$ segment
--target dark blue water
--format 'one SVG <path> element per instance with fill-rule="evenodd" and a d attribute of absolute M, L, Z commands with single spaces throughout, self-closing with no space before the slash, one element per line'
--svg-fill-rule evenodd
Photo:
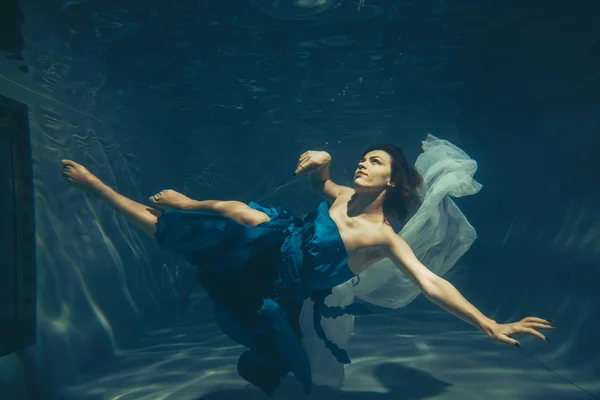
<path fill-rule="evenodd" d="M 26 352 L 0 359 L 0 391 L 10 399 L 194 399 L 265 398 L 236 375 L 235 362 L 243 349 L 223 335 L 214 323 L 211 307 L 188 264 L 158 249 L 154 243 L 106 206 L 69 188 L 60 177 L 59 159 L 72 158 L 84 164 L 119 192 L 142 202 L 161 189 L 173 188 L 198 199 L 267 200 L 305 214 L 316 201 L 305 180 L 291 178 L 299 154 L 309 149 L 327 150 L 333 155 L 332 178 L 347 185 L 362 150 L 371 142 L 391 141 L 403 147 L 413 162 L 427 133 L 452 141 L 480 163 L 476 179 L 484 185 L 481 192 L 457 202 L 479 234 L 476 243 L 445 277 L 485 314 L 503 323 L 535 314 L 556 321 L 549 343 L 521 336 L 522 349 L 494 345 L 485 335 L 422 298 L 389 316 L 357 317 L 348 349 L 351 359 L 341 391 L 318 387 L 312 398 L 561 399 L 600 398 L 600 297 L 597 289 L 600 276 L 600 191 L 597 184 L 600 114 L 600 2 L 589 0 L 573 2 L 489 1 L 293 0 L 146 1 L 22 1 L 23 62 L 6 58 L 0 60 L 0 93 L 29 105 L 35 175 L 38 276 L 38 344 Z M 291 378 L 276 395 L 279 399 L 302 397 L 300 386 Z"/>

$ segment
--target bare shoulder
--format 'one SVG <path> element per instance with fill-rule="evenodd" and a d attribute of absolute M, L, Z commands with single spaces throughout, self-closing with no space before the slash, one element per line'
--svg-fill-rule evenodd
<path fill-rule="evenodd" d="M 349 202 L 354 194 L 354 189 L 347 187 L 343 186 L 339 186 L 335 192 L 335 196 L 331 195 L 330 197 L 332 201 L 332 208 L 336 209 L 341 206 L 343 210 L 346 210 Z"/>
<path fill-rule="evenodd" d="M 384 225 L 380 231 L 380 235 L 378 235 L 378 244 L 381 249 L 387 254 L 392 251 L 402 249 L 406 249 L 410 247 L 405 240 L 389 225 Z"/>
<path fill-rule="evenodd" d="M 353 188 L 337 184 L 330 180 L 323 183 L 322 192 L 328 197 L 336 201 L 338 198 L 342 198 L 346 197 L 350 198 L 354 193 L 354 189 Z"/>
<path fill-rule="evenodd" d="M 339 196 L 344 196 L 348 198 L 350 198 L 354 195 L 355 191 L 352 187 L 345 186 L 341 185 L 338 185 L 339 192 Z"/>

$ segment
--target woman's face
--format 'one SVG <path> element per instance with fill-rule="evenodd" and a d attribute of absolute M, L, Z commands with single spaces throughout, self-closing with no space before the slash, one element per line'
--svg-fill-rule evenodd
<path fill-rule="evenodd" d="M 354 187 L 357 192 L 370 192 L 381 191 L 388 188 L 391 181 L 392 165 L 392 160 L 390 155 L 384 151 L 380 150 L 375 150 L 366 154 L 360 161 L 354 176 Z"/>

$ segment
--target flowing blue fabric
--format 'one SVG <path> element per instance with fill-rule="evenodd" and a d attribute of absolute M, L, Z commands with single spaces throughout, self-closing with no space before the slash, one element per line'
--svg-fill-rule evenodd
<path fill-rule="evenodd" d="M 323 200 L 303 220 L 288 211 L 276 206 L 262 205 L 252 202 L 248 205 L 269 215 L 270 220 L 254 227 L 245 225 L 223 215 L 203 212 L 179 211 L 165 211 L 158 221 L 155 237 L 161 246 L 184 256 L 199 269 L 197 277 L 213 301 L 217 322 L 226 335 L 249 349 L 243 353 L 238 362 L 238 371 L 242 377 L 271 396 L 285 375 L 291 371 L 302 383 L 307 394 L 311 391 L 312 382 L 310 363 L 301 343 L 302 333 L 298 322 L 303 301 L 308 298 L 314 299 L 314 323 L 317 334 L 339 362 L 351 363 L 347 353 L 327 338 L 320 323 L 322 316 L 333 318 L 346 314 L 360 315 L 369 311 L 355 303 L 343 308 L 325 306 L 325 299 L 334 287 L 355 277 L 347 264 L 348 255 L 336 224 L 329 216 L 329 203 Z"/>

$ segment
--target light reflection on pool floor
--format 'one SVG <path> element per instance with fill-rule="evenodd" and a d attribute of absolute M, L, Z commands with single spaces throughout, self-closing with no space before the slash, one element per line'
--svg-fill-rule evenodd
<path fill-rule="evenodd" d="M 517 349 L 491 343 L 487 337 L 465 325 L 450 323 L 452 316 L 434 313 L 418 317 L 407 312 L 383 317 L 362 317 L 358 319 L 349 350 L 353 363 L 346 367 L 346 379 L 341 392 L 324 387 L 316 387 L 308 398 L 333 400 L 384 399 L 548 399 L 592 399 L 588 395 L 518 352 L 534 347 L 534 340 L 520 338 L 523 348 Z M 125 352 L 118 364 L 110 366 L 110 372 L 93 376 L 79 377 L 78 383 L 65 389 L 60 397 L 66 400 L 160 400 L 165 399 L 190 400 L 269 399 L 264 394 L 241 379 L 236 373 L 236 362 L 243 349 L 222 334 L 212 319 L 212 315 L 189 313 L 185 320 L 165 329 L 154 332 L 146 338 L 142 347 Z M 275 394 L 274 398 L 287 399 L 305 399 L 299 383 L 290 375 Z M 598 392 L 600 383 L 577 381 L 589 392 Z M 446 325 L 463 329 L 445 329 Z"/>

